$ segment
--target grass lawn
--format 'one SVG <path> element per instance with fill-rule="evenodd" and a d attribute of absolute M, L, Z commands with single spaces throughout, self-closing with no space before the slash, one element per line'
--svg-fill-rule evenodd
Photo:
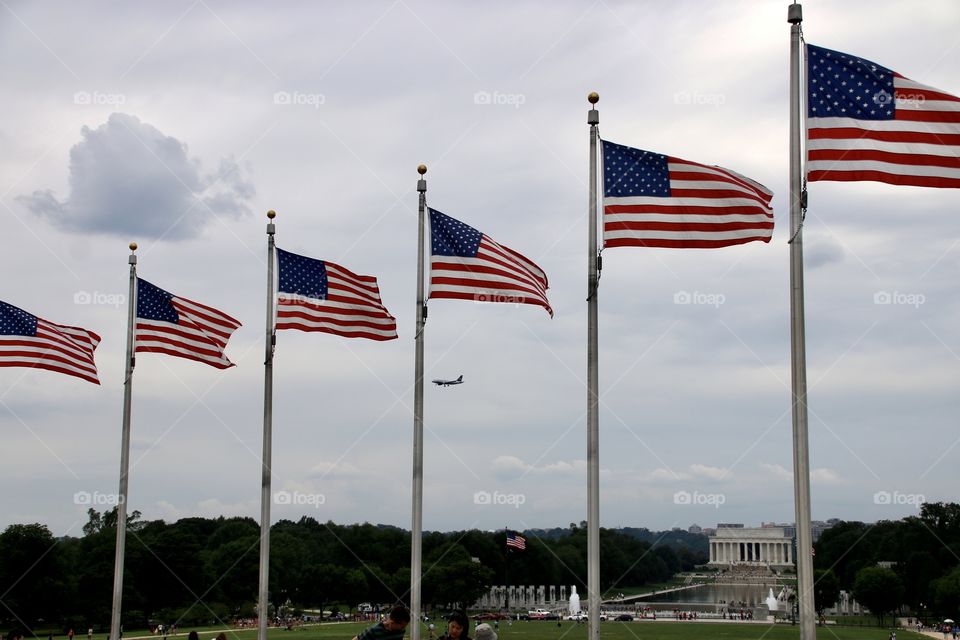
<path fill-rule="evenodd" d="M 799 637 L 799 626 L 746 623 L 715 623 L 680 621 L 649 621 L 622 623 L 609 621 L 601 623 L 601 637 L 607 640 L 667 640 L 691 638 L 710 640 L 716 638 L 734 640 L 793 640 Z M 587 625 L 564 621 L 560 627 L 553 621 L 520 621 L 508 626 L 502 621 L 498 632 L 499 640 L 587 640 Z M 270 640 L 349 640 L 369 623 L 326 623 L 293 630 L 270 629 Z M 817 628 L 817 638 L 823 640 L 886 640 L 890 631 L 876 628 L 836 627 L 832 626 Z M 256 640 L 256 629 L 228 631 L 228 640 Z M 912 640 L 926 637 L 907 630 L 897 630 L 898 640 Z M 211 640 L 221 629 L 200 630 L 200 640 Z M 177 636 L 170 636 L 170 640 L 186 640 L 187 628 Z M 423 640 L 429 638 L 425 628 L 422 633 Z M 94 640 L 105 640 L 99 633 Z M 133 635 L 125 634 L 125 638 L 132 639 Z M 471 621 L 471 632 L 476 623 Z"/>

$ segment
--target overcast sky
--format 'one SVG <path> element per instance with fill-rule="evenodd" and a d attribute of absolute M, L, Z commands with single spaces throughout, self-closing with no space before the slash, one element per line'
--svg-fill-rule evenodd
<path fill-rule="evenodd" d="M 84 326 L 103 336 L 96 355 L 102 387 L 46 371 L 0 368 L 0 436 L 2 443 L 0 525 L 43 521 L 57 534 L 80 535 L 87 507 L 108 508 L 118 483 L 129 241 L 139 242 L 139 275 L 172 292 L 218 308 L 243 322 L 226 350 L 236 367 L 223 372 L 188 360 L 141 353 L 134 377 L 130 504 L 148 519 L 259 514 L 267 211 L 277 210 L 277 246 L 378 277 L 384 303 L 396 317 L 400 340 L 383 343 L 290 331 L 278 334 L 275 364 L 274 437 L 274 517 L 410 525 L 416 238 L 416 166 L 428 164 L 428 203 L 537 261 L 549 276 L 553 320 L 539 307 L 440 300 L 432 303 L 424 337 L 427 378 L 465 376 L 463 386 L 425 389 L 425 529 L 561 527 L 586 519 L 586 375 L 587 93 L 599 91 L 600 135 L 615 142 L 735 169 L 773 189 L 776 225 L 772 241 L 718 250 L 614 249 L 606 251 L 599 297 L 602 525 L 671 527 L 794 520 L 791 448 L 788 213 L 788 2 L 327 2 L 3 3 L 0 9 L 0 78 L 5 89 L 0 180 L 6 273 L 0 299 L 55 322 Z M 876 520 L 916 514 L 918 501 L 956 500 L 960 369 L 960 192 L 865 183 L 813 183 L 804 235 L 813 517 Z M 803 31 L 811 43 L 867 58 L 945 92 L 960 93 L 960 5 L 952 0 L 915 3 L 807 1 Z"/>

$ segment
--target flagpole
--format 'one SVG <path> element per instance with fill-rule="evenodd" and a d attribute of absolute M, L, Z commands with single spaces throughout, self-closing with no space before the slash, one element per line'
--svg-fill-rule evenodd
<path fill-rule="evenodd" d="M 411 640 L 421 640 L 421 570 L 423 471 L 423 334 L 427 313 L 424 295 L 424 252 L 426 197 L 427 186 L 424 176 L 428 168 L 422 164 L 417 169 L 420 176 L 416 186 L 419 196 L 418 229 L 415 359 L 414 406 L 414 427 L 412 489 L 411 565 L 410 609 L 411 615 Z"/>
<path fill-rule="evenodd" d="M 271 210 L 266 214 L 269 220 L 266 231 L 268 237 L 266 327 L 265 348 L 264 409 L 262 455 L 261 526 L 258 607 L 258 640 L 266 640 L 268 624 L 268 598 L 269 576 L 271 489 L 272 471 L 272 414 L 273 360 L 275 344 L 274 301 L 274 282 L 275 226 L 273 221 L 277 213 Z"/>
<path fill-rule="evenodd" d="M 122 434 L 119 489 L 117 503 L 117 512 L 114 579 L 110 634 L 110 640 L 119 640 L 121 633 L 121 616 L 127 509 L 132 389 L 132 378 L 135 365 L 134 344 L 134 335 L 137 299 L 137 277 L 136 273 L 137 257 L 135 253 L 138 244 L 131 242 L 129 246 L 131 253 L 129 257 L 128 322 L 122 420 Z"/>
<path fill-rule="evenodd" d="M 801 70 L 802 58 L 801 39 L 802 5 L 795 3 L 788 7 L 788 21 L 791 25 L 790 78 L 790 192 L 789 196 L 791 237 L 790 246 L 792 406 L 795 508 L 796 514 L 798 597 L 800 624 L 800 640 L 815 640 L 816 633 L 814 612 L 809 457 L 805 339 L 802 230 L 805 193 L 802 183 L 801 109 L 802 105 Z"/>
<path fill-rule="evenodd" d="M 599 114 L 595 107 L 600 97 L 595 91 L 587 96 L 592 108 L 588 112 L 588 123 L 590 127 L 590 163 L 588 241 L 588 299 L 587 380 L 587 453 L 588 475 L 587 509 L 588 531 L 588 562 L 589 640 L 599 640 L 600 607 L 599 534 L 599 456 L 598 383 L 598 286 L 599 264 L 597 230 L 597 151 Z"/>

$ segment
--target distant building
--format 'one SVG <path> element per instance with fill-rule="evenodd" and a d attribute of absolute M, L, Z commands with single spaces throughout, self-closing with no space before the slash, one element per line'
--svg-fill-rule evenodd
<path fill-rule="evenodd" d="M 764 566 L 781 568 L 792 567 L 794 563 L 792 537 L 787 536 L 783 528 L 773 527 L 765 527 L 747 528 L 742 525 L 729 526 L 721 523 L 714 534 L 709 537 L 709 565 L 745 565 Z"/>
<path fill-rule="evenodd" d="M 717 529 L 726 528 L 744 528 L 744 524 L 740 523 L 718 523 Z"/>
<path fill-rule="evenodd" d="M 693 524 L 688 528 L 688 532 L 692 534 L 699 534 L 703 533 L 703 529 L 698 525 L 697 524 Z"/>

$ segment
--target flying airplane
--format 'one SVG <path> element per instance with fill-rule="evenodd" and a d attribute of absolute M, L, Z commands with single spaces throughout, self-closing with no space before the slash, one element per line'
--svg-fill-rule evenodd
<path fill-rule="evenodd" d="M 431 382 L 440 386 L 447 386 L 454 385 L 463 384 L 463 375 L 460 375 L 457 379 L 453 380 L 449 380 L 435 379 Z"/>

